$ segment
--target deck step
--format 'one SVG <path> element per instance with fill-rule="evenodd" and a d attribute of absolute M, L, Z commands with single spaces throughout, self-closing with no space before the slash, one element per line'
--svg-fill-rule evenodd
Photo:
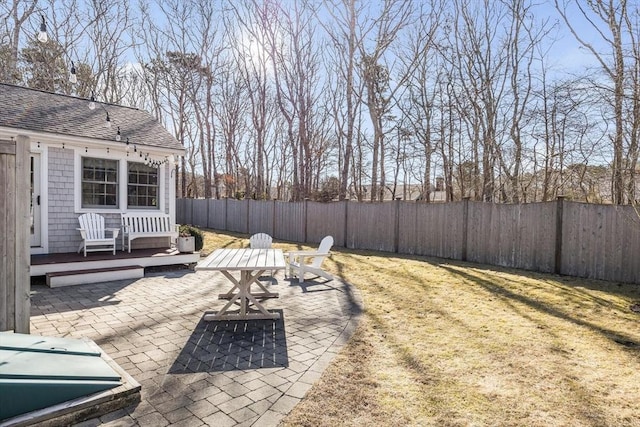
<path fill-rule="evenodd" d="M 96 283 L 119 280 L 132 279 L 136 279 L 144 277 L 144 267 L 138 265 L 130 266 L 80 270 L 61 272 L 46 273 L 46 283 L 49 287 L 54 288 L 74 285 Z"/>

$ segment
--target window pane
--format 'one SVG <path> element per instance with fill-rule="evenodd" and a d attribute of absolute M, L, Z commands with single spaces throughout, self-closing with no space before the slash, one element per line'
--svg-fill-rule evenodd
<path fill-rule="evenodd" d="M 118 164 L 117 160 L 102 159 L 82 157 L 82 181 L 81 185 L 82 193 L 82 208 L 118 208 L 118 196 L 117 192 L 118 186 L 118 173 L 117 175 Z"/>
<path fill-rule="evenodd" d="M 130 162 L 128 165 L 128 183 L 127 196 L 128 207 L 138 208 L 158 207 L 157 201 L 158 185 L 158 169 L 141 163 L 134 163 Z"/>

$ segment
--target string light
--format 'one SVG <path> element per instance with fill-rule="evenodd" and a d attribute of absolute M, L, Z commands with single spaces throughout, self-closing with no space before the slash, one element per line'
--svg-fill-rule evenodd
<path fill-rule="evenodd" d="M 144 164 L 155 167 L 171 162 L 172 163 L 176 162 L 174 154 L 170 158 L 165 156 L 164 160 L 155 160 L 150 157 L 149 153 L 144 153 Z M 47 28 L 45 15 L 41 15 L 42 18 L 39 31 L 36 38 L 42 43 L 48 42 L 49 38 L 47 31 Z M 69 76 L 69 82 L 75 85 L 78 81 L 77 72 L 74 61 L 71 61 L 71 64 Z M 112 128 L 112 121 L 108 111 L 102 104 L 100 104 L 106 115 L 104 127 L 108 129 Z M 88 107 L 92 111 L 96 109 L 96 101 L 95 92 L 91 91 L 91 96 L 89 100 Z M 122 133 L 119 125 L 114 139 L 118 142 L 122 142 Z M 127 157 L 129 156 L 130 148 L 130 140 L 127 136 L 125 149 Z M 134 145 L 134 152 L 139 153 L 139 157 L 143 159 L 143 153 L 137 150 L 137 145 Z M 88 153 L 88 147 L 85 147 L 85 153 Z M 40 148 L 40 140 L 37 143 L 38 148 Z M 108 146 L 106 150 L 110 154 L 110 149 Z M 65 144 L 63 143 L 61 148 L 65 149 Z"/>
<path fill-rule="evenodd" d="M 40 26 L 40 29 L 37 35 L 37 40 L 42 43 L 47 43 L 49 39 L 46 26 L 46 20 L 44 15 L 41 15 L 42 19 Z M 72 84 L 76 84 L 78 80 L 77 79 L 77 74 L 74 62 L 71 60 L 71 65 L 69 77 L 69 82 Z"/>
<path fill-rule="evenodd" d="M 73 61 L 71 61 L 71 66 L 69 80 L 70 83 L 75 84 L 77 83 L 77 77 L 75 65 Z"/>
<path fill-rule="evenodd" d="M 40 29 L 38 33 L 37 38 L 41 43 L 46 43 L 48 40 L 48 36 L 46 26 L 45 16 L 43 14 L 42 17 L 42 21 L 40 27 Z"/>
<path fill-rule="evenodd" d="M 169 163 L 177 166 L 178 161 L 173 154 L 169 157 L 165 156 L 163 160 L 152 159 L 149 153 L 145 153 L 138 151 L 136 143 L 133 147 L 134 153 L 138 153 L 140 158 L 144 160 L 144 164 L 153 167 L 158 167 Z M 47 31 L 46 19 L 44 15 L 40 15 L 42 19 L 36 39 L 42 43 L 47 43 L 49 39 Z M 78 81 L 77 70 L 74 61 L 71 61 L 69 77 L 69 82 L 75 85 Z M 94 90 L 92 90 L 88 105 L 88 108 L 92 111 L 96 109 L 97 103 Z M 100 104 L 106 115 L 104 127 L 108 129 L 112 128 L 112 121 L 108 111 L 102 104 Z M 122 142 L 122 133 L 119 125 L 114 139 L 118 142 Z M 129 156 L 131 142 L 127 136 L 125 149 L 127 157 Z M 110 153 L 110 147 L 107 147 L 105 152 Z M 85 145 L 85 153 L 88 153 L 88 147 Z M 65 143 L 62 143 L 62 149 L 65 149 Z M 37 141 L 38 148 L 40 148 L 40 141 Z"/>

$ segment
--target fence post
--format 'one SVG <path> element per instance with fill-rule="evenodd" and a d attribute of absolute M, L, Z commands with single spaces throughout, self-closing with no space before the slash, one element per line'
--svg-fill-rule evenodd
<path fill-rule="evenodd" d="M 395 213 L 394 236 L 394 253 L 398 253 L 399 251 L 399 239 L 400 221 L 399 214 L 401 197 L 396 197 L 395 200 Z"/>
<path fill-rule="evenodd" d="M 273 199 L 272 208 L 272 226 L 271 235 L 276 238 L 277 238 L 276 227 L 276 199 Z"/>
<path fill-rule="evenodd" d="M 307 244 L 308 232 L 308 206 L 309 198 L 305 198 L 304 201 L 304 217 L 303 238 L 303 242 Z"/>
<path fill-rule="evenodd" d="M 188 199 L 190 200 L 189 207 L 190 207 L 189 224 L 194 225 L 195 225 L 195 223 L 193 215 L 193 203 L 194 199 L 192 198 Z"/>
<path fill-rule="evenodd" d="M 348 236 L 348 215 L 349 199 L 345 199 L 344 202 L 344 220 L 343 241 L 343 247 L 347 248 Z"/>
<path fill-rule="evenodd" d="M 250 205 L 251 199 L 245 199 L 247 204 L 246 211 L 246 220 L 245 233 L 249 234 L 251 232 L 250 229 Z"/>
<path fill-rule="evenodd" d="M 557 274 L 561 274 L 562 268 L 562 249 L 563 227 L 563 216 L 564 202 L 565 196 L 558 196 L 556 204 L 556 221 L 555 244 L 555 261 L 554 272 Z"/>
<path fill-rule="evenodd" d="M 227 197 L 225 197 L 224 202 L 224 230 L 228 230 L 228 220 L 227 222 L 228 214 L 228 202 L 229 198 Z"/>
<path fill-rule="evenodd" d="M 462 242 L 462 250 L 461 257 L 462 261 L 467 261 L 468 251 L 468 239 L 469 217 L 469 203 L 470 197 L 468 196 L 463 198 L 463 219 Z"/>
<path fill-rule="evenodd" d="M 205 227 L 207 228 L 211 228 L 209 225 L 210 207 L 211 199 L 207 198 L 206 200 L 205 198 L 207 208 L 206 209 L 206 216 Z"/>

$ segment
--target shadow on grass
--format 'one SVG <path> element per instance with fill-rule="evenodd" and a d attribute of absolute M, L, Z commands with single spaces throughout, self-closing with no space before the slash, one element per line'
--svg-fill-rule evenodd
<path fill-rule="evenodd" d="M 270 320 L 224 321 L 207 321 L 201 319 L 180 353 L 169 370 L 170 373 L 181 374 L 267 368 L 288 367 L 288 356 L 284 320 L 282 310 L 272 310 L 280 313 L 280 319 Z"/>
<path fill-rule="evenodd" d="M 582 327 L 585 327 L 603 335 L 619 344 L 622 344 L 628 347 L 634 347 L 638 344 L 634 342 L 634 338 L 622 332 L 602 327 L 588 321 L 580 319 L 550 305 L 542 301 L 536 300 L 510 290 L 505 287 L 467 272 L 456 269 L 446 265 L 439 266 L 447 271 L 452 275 L 460 277 L 483 288 L 497 297 L 513 302 L 514 301 L 521 303 L 532 309 Z"/>

